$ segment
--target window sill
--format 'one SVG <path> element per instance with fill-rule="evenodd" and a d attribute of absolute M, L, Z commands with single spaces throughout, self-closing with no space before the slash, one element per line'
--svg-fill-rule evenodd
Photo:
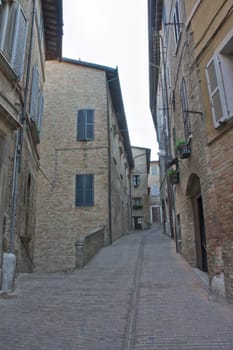
<path fill-rule="evenodd" d="M 2 52 L 1 50 L 0 52 L 0 67 L 5 74 L 9 80 L 11 80 L 15 82 L 19 80 L 16 73 L 15 72 L 6 58 Z"/>
<path fill-rule="evenodd" d="M 233 128 L 233 117 L 229 118 L 231 119 L 227 119 L 227 122 L 221 125 L 220 125 L 216 128 L 215 129 L 216 132 L 218 132 L 218 134 L 208 141 L 207 144 L 209 146 L 211 145 L 222 137 L 230 130 Z"/>
<path fill-rule="evenodd" d="M 5 119 L 6 123 L 9 125 L 12 130 L 16 130 L 22 127 L 22 124 L 7 110 L 0 102 L 0 110 L 1 114 Z"/>

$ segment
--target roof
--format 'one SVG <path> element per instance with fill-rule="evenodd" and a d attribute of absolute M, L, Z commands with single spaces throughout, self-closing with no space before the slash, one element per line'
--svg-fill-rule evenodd
<path fill-rule="evenodd" d="M 159 77 L 160 57 L 160 37 L 159 32 L 161 28 L 162 20 L 163 0 L 148 0 L 148 26 L 149 48 L 149 74 L 150 96 L 150 107 L 155 127 L 157 128 L 156 111 L 156 107 L 157 101 L 156 100 L 158 84 Z"/>
<path fill-rule="evenodd" d="M 66 58 L 62 58 L 63 62 L 74 64 L 82 66 L 99 70 L 105 71 L 108 84 L 110 93 L 118 124 L 121 136 L 122 136 L 124 146 L 128 162 L 131 169 L 134 167 L 134 163 L 133 158 L 130 141 L 127 123 L 124 107 L 119 78 L 118 69 L 96 64 L 83 61 Z"/>
<path fill-rule="evenodd" d="M 46 50 L 46 60 L 52 60 L 57 59 L 61 60 L 62 56 L 62 42 L 63 28 L 63 15 L 62 0 L 42 0 L 42 7 L 44 23 L 45 42 Z"/>

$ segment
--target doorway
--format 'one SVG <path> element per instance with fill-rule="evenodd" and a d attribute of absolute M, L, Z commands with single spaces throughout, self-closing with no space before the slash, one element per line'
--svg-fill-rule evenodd
<path fill-rule="evenodd" d="M 194 229 L 195 233 L 196 255 L 196 266 L 201 270 L 208 273 L 208 261 L 206 245 L 205 219 L 204 216 L 203 202 L 201 193 L 200 178 L 196 175 L 192 174 L 190 177 L 187 189 L 187 194 L 191 197 L 192 203 L 193 213 Z"/>
<path fill-rule="evenodd" d="M 153 207 L 151 208 L 152 210 L 152 223 L 159 223 L 161 222 L 160 211 L 160 207 Z"/>
<path fill-rule="evenodd" d="M 207 256 L 206 241 L 205 226 L 204 217 L 203 206 L 202 197 L 203 196 L 199 195 L 194 198 L 193 199 L 193 211 L 194 215 L 195 233 L 196 249 L 197 263 L 197 267 L 201 270 L 207 272 L 208 270 Z"/>
<path fill-rule="evenodd" d="M 134 218 L 134 226 L 135 230 L 141 230 L 142 228 L 142 217 L 137 216 L 135 217 Z"/>

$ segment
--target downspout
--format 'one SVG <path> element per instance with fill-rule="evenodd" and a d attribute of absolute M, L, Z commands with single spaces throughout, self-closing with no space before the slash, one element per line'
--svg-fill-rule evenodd
<path fill-rule="evenodd" d="M 36 0 L 33 0 L 32 11 L 32 20 L 29 47 L 28 61 L 27 68 L 25 88 L 24 95 L 24 103 L 22 112 L 20 116 L 20 121 L 22 125 L 21 129 L 16 133 L 16 142 L 14 160 L 13 178 L 12 183 L 13 183 L 12 188 L 12 210 L 11 215 L 10 238 L 10 244 L 9 249 L 10 253 L 14 253 L 15 234 L 16 218 L 17 201 L 18 183 L 18 179 L 20 171 L 20 166 L 22 154 L 23 136 L 24 126 L 26 118 L 27 104 L 29 92 L 29 82 L 31 66 L 32 55 L 33 37 L 34 26 L 35 16 L 35 6 Z"/>
<path fill-rule="evenodd" d="M 110 120 L 109 101 L 109 84 L 111 80 L 108 80 L 106 75 L 106 87 L 107 107 L 107 121 L 108 141 L 108 203 L 109 223 L 109 243 L 111 246 L 112 242 L 112 186 L 111 181 L 112 177 L 111 162 L 111 139 L 110 135 L 111 131 L 110 124 Z"/>

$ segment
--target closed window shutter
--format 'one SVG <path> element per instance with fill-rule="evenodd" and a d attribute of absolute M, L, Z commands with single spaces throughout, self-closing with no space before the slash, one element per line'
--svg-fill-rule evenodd
<path fill-rule="evenodd" d="M 184 128 L 185 136 L 186 141 L 191 133 L 191 126 L 189 114 L 187 111 L 188 111 L 188 104 L 187 95 L 186 84 L 184 79 L 182 79 L 181 92 L 181 99 L 183 115 Z"/>
<path fill-rule="evenodd" d="M 94 176 L 91 174 L 85 176 L 86 182 L 86 191 L 85 201 L 87 206 L 91 206 L 94 205 Z"/>
<path fill-rule="evenodd" d="M 15 32 L 17 15 L 19 7 L 16 3 L 10 3 L 12 4 L 7 3 L 4 7 L 2 13 L 2 17 L 1 19 L 3 23 L 3 26 L 1 27 L 2 33 L 2 48 L 5 56 L 11 65 L 12 65 L 12 59 L 13 47 L 15 39 Z M 4 24 L 5 21 L 5 26 Z"/>
<path fill-rule="evenodd" d="M 87 110 L 86 117 L 86 139 L 89 140 L 93 140 L 94 138 L 94 111 L 92 110 Z"/>
<path fill-rule="evenodd" d="M 174 12 L 173 19 L 174 25 L 174 29 L 173 27 L 174 31 L 175 41 L 177 43 L 179 39 L 181 32 L 181 26 L 180 21 L 179 8 L 178 1 L 176 1 Z"/>
<path fill-rule="evenodd" d="M 13 67 L 16 73 L 18 78 L 21 79 L 23 74 L 23 70 L 25 53 L 26 46 L 27 32 L 27 21 L 25 16 L 21 7 L 19 5 L 17 12 L 15 24 L 14 36 L 14 40 L 13 44 L 11 62 Z"/>
<path fill-rule="evenodd" d="M 31 91 L 30 110 L 30 116 L 35 122 L 36 120 L 37 112 L 38 100 L 38 96 L 39 78 L 39 72 L 37 66 L 35 66 L 33 67 L 32 80 Z"/>
<path fill-rule="evenodd" d="M 208 85 L 209 97 L 210 95 L 212 113 L 214 118 L 214 122 L 215 126 L 218 126 L 220 120 L 224 119 L 224 110 L 223 106 L 224 106 L 221 94 L 221 89 L 223 92 L 223 87 L 221 81 L 221 80 L 218 76 L 218 65 L 217 59 L 215 56 L 209 63 L 206 68 L 206 76 Z"/>
<path fill-rule="evenodd" d="M 42 119 L 43 114 L 44 102 L 44 98 L 42 94 L 40 94 L 38 100 L 38 106 L 39 104 L 37 119 L 37 126 L 39 130 L 41 129 Z"/>
<path fill-rule="evenodd" d="M 84 175 L 76 175 L 76 206 L 82 206 L 84 202 Z"/>
<path fill-rule="evenodd" d="M 89 141 L 94 139 L 94 110 L 88 109 L 78 110 L 78 114 L 77 133 L 77 140 L 81 141 L 82 140 L 87 140 Z"/>
<path fill-rule="evenodd" d="M 92 174 L 88 174 L 86 175 L 76 175 L 76 198 L 75 200 L 76 206 L 93 206 L 94 204 L 94 175 Z"/>
<path fill-rule="evenodd" d="M 80 110 L 78 111 L 78 115 L 77 132 L 77 139 L 80 140 L 85 140 L 85 110 Z"/>

